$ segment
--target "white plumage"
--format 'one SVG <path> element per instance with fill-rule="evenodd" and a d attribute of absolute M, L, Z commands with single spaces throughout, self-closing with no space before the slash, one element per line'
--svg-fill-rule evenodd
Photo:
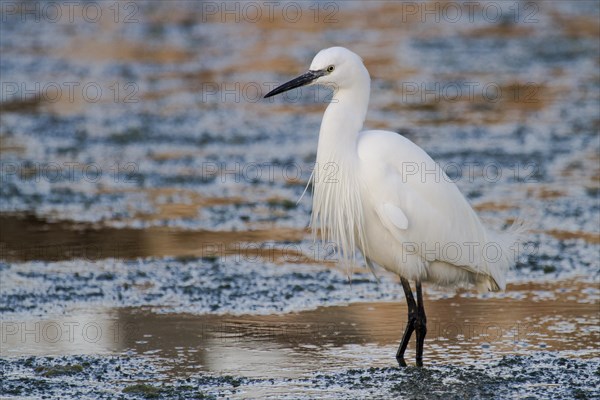
<path fill-rule="evenodd" d="M 270 92 L 266 97 L 300 86 L 310 84 L 322 84 L 334 88 L 333 97 L 324 114 L 319 136 L 316 168 L 311 178 L 313 186 L 313 207 L 311 221 L 313 232 L 320 227 L 323 240 L 337 244 L 342 258 L 347 262 L 353 260 L 357 250 L 361 250 L 371 268 L 373 262 L 407 280 L 415 280 L 420 298 L 420 283 L 424 281 L 442 285 L 455 285 L 473 284 L 480 290 L 504 290 L 506 272 L 514 262 L 513 237 L 510 233 L 493 233 L 485 229 L 477 215 L 455 185 L 425 151 L 406 138 L 394 132 L 378 130 L 361 131 L 368 107 L 370 91 L 370 76 L 359 56 L 343 47 L 333 47 L 319 52 L 313 60 L 308 72 Z M 402 358 L 404 351 L 399 351 L 397 357 Z M 408 339 L 412 332 L 407 325 Z"/>

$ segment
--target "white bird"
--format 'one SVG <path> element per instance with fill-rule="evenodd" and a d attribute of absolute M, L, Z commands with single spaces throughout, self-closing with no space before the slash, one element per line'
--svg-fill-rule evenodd
<path fill-rule="evenodd" d="M 416 331 L 416 364 L 421 367 L 426 325 L 421 283 L 426 282 L 449 286 L 476 285 L 480 290 L 495 291 L 505 289 L 505 273 L 514 262 L 515 256 L 512 246 L 515 242 L 513 232 L 498 233 L 487 230 L 457 187 L 426 152 L 406 138 L 395 132 L 379 130 L 361 131 L 366 116 L 370 93 L 370 76 L 359 56 L 343 47 L 332 47 L 321 51 L 314 57 L 308 72 L 272 90 L 265 98 L 305 85 L 320 84 L 333 88 L 333 96 L 324 114 L 319 135 L 316 166 L 311 179 L 313 186 L 313 204 L 311 224 L 314 234 L 320 226 L 323 241 L 336 243 L 345 262 L 353 261 L 357 250 L 361 251 L 369 267 L 373 271 L 373 262 L 399 276 L 408 304 L 408 322 L 396 356 L 398 363 L 405 367 L 404 354 L 412 333 Z M 415 281 L 416 302 L 410 286 L 410 280 Z"/>

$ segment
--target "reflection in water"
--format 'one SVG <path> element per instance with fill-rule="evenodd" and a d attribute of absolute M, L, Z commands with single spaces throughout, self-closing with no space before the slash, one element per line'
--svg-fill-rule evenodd
<path fill-rule="evenodd" d="M 353 368 L 394 366 L 395 351 L 405 323 L 405 305 L 401 303 L 358 303 L 347 306 L 323 307 L 315 310 L 281 315 L 233 316 L 174 314 L 158 314 L 148 309 L 112 309 L 100 314 L 82 311 L 71 316 L 39 321 L 3 321 L 2 326 L 2 356 L 80 354 L 137 354 L 155 358 L 174 374 L 189 374 L 198 371 L 266 378 L 306 376 L 312 372 Z M 597 344 L 600 337 L 598 307 L 595 301 L 587 301 L 584 295 L 561 293 L 559 288 L 553 297 L 537 300 L 527 296 L 508 296 L 504 298 L 480 299 L 459 296 L 428 301 L 428 331 L 425 358 L 428 364 L 469 363 L 496 360 L 507 354 L 526 354 L 540 350 L 558 351 L 568 356 L 598 357 Z"/>
<path fill-rule="evenodd" d="M 124 326 L 119 321 L 118 316 L 112 309 L 99 313 L 85 312 L 52 318 L 12 320 L 1 320 L 0 356 L 4 357 L 28 355 L 69 355 L 78 354 L 83 355 L 116 353 L 124 348 L 124 335 L 132 331 L 132 326 Z"/>
<path fill-rule="evenodd" d="M 37 260 L 54 261 L 81 258 L 88 260 L 95 260 L 107 258 L 132 259 L 139 257 L 185 256 L 204 257 L 218 257 L 242 252 L 248 247 L 241 247 L 240 243 L 265 243 L 271 241 L 283 241 L 298 242 L 306 236 L 304 229 L 276 228 L 265 230 L 239 231 L 192 231 L 158 227 L 143 229 L 99 227 L 89 224 L 75 223 L 71 221 L 62 221 L 52 222 L 29 215 L 0 214 L 0 259 L 11 261 L 24 261 Z M 270 258 L 303 261 L 311 260 L 290 248 L 282 253 L 270 254 L 268 248 L 256 254 L 265 258 Z"/>

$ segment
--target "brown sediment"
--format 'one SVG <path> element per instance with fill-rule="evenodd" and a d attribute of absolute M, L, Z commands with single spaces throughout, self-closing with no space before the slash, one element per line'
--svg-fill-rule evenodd
<path fill-rule="evenodd" d="M 541 84 L 534 82 L 513 82 L 507 85 L 499 86 L 502 94 L 500 98 L 501 106 L 507 109 L 515 108 L 521 111 L 533 112 L 541 110 L 553 101 L 559 90 L 558 88 L 551 90 L 547 87 Z"/>
<path fill-rule="evenodd" d="M 368 126 L 370 130 L 371 129 L 393 130 L 394 129 L 392 125 L 391 121 L 383 120 L 377 120 L 372 118 L 368 118 L 366 123 L 365 126 Z"/>
<path fill-rule="evenodd" d="M 579 153 L 575 155 L 573 160 L 567 164 L 561 172 L 560 170 L 560 176 L 562 177 L 569 178 L 566 183 L 572 183 L 577 180 L 588 180 L 593 186 L 597 187 L 600 182 L 600 156 L 597 152 L 597 148 L 592 148 L 584 150 L 583 153 Z"/>
<path fill-rule="evenodd" d="M 0 135 L 0 154 L 5 153 L 12 153 L 23 154 L 27 148 L 24 146 L 19 144 L 12 138 L 4 135 Z M 4 173 L 8 172 L 5 169 L 3 172 Z"/>
<path fill-rule="evenodd" d="M 135 217 L 146 221 L 176 219 L 184 217 L 195 217 L 201 212 L 201 208 L 219 205 L 242 204 L 246 201 L 238 197 L 205 197 L 194 191 L 169 188 L 152 188 L 144 190 L 148 195 L 149 200 L 157 210 L 157 213 L 147 214 L 138 214 Z M 187 199 L 186 203 L 164 202 L 160 199 L 164 197 L 168 198 L 173 196 L 182 197 Z"/>
<path fill-rule="evenodd" d="M 92 260 L 108 258 L 133 259 L 140 257 L 161 257 L 165 256 L 186 257 L 206 257 L 215 258 L 230 254 L 243 254 L 248 256 L 269 257 L 269 261 L 278 262 L 310 262 L 309 257 L 304 256 L 299 246 L 288 246 L 281 250 L 274 249 L 269 243 L 299 243 L 309 234 L 304 230 L 282 228 L 242 231 L 211 231 L 203 230 L 193 231 L 160 227 L 142 229 L 104 227 L 70 221 L 48 221 L 31 216 L 0 214 L 0 258 L 9 261 L 26 261 L 35 260 L 54 261 L 80 258 Z"/>
<path fill-rule="evenodd" d="M 38 111 L 43 101 L 41 95 L 35 95 L 33 99 L 19 99 L 4 101 L 0 103 L 0 110 L 3 112 L 13 112 L 30 113 L 34 113 Z"/>
<path fill-rule="evenodd" d="M 183 62 L 189 60 L 192 54 L 190 51 L 170 46 L 149 46 L 141 43 L 124 40 L 104 40 L 91 37 L 84 37 L 86 38 L 75 39 L 57 53 L 57 56 L 67 58 L 76 58 L 80 60 L 98 61 L 145 62 L 163 64 Z"/>
<path fill-rule="evenodd" d="M 180 151 L 176 152 L 172 151 L 158 151 L 154 152 L 148 156 L 151 159 L 157 161 L 166 161 L 183 159 L 189 157 L 198 157 L 198 151 L 192 150 L 186 152 Z"/>
<path fill-rule="evenodd" d="M 600 21 L 596 18 L 585 16 L 567 15 L 554 11 L 550 11 L 549 14 L 553 20 L 553 25 L 564 32 L 565 35 L 572 38 L 591 38 L 596 40 L 600 35 Z"/>
<path fill-rule="evenodd" d="M 491 36 L 507 38 L 521 37 L 533 34 L 534 33 L 534 29 L 530 27 L 511 23 L 502 24 L 501 22 L 496 24 L 488 24 L 487 26 L 470 29 L 463 32 L 464 36 L 479 38 L 477 37 Z"/>
<path fill-rule="evenodd" d="M 481 117 L 490 122 L 503 122 L 508 118 L 514 118 L 513 114 L 507 114 L 507 112 L 514 111 L 520 115 L 524 115 L 542 110 L 553 102 L 558 89 L 550 90 L 546 86 L 531 82 L 514 82 L 506 85 L 494 86 L 488 94 L 482 89 L 477 95 L 470 99 L 467 112 L 473 116 L 482 113 Z"/>
<path fill-rule="evenodd" d="M 244 55 L 245 60 L 244 71 L 271 71 L 292 76 L 301 72 L 307 68 L 306 60 L 290 58 L 286 52 L 274 53 L 275 49 L 284 49 L 296 40 L 298 34 L 303 34 L 307 43 L 313 42 L 315 52 L 322 48 L 339 44 L 334 42 L 326 43 L 319 39 L 317 34 L 335 29 L 344 29 L 350 26 L 361 26 L 389 33 L 380 35 L 376 43 L 354 43 L 354 51 L 361 55 L 372 76 L 380 79 L 385 78 L 397 80 L 419 71 L 402 68 L 394 52 L 390 52 L 388 48 L 396 46 L 405 37 L 397 33 L 410 29 L 409 25 L 419 19 L 419 16 L 403 14 L 403 5 L 392 2 L 384 2 L 373 6 L 350 8 L 343 3 L 337 4 L 332 3 L 328 6 L 335 6 L 338 10 L 328 9 L 327 2 L 318 9 L 304 10 L 302 18 L 292 23 L 281 13 L 277 13 L 271 18 L 262 18 L 255 24 L 241 24 L 254 36 L 256 27 L 263 33 L 277 30 L 278 34 L 264 36 L 264 40 L 256 41 L 246 51 Z M 428 35 L 437 29 L 434 25 L 427 30 Z M 268 15 L 266 8 L 262 16 Z M 343 12 L 344 18 L 340 18 Z M 230 72 L 235 72 L 235 68 Z"/>
<path fill-rule="evenodd" d="M 442 102 L 429 101 L 425 102 L 414 102 L 416 103 L 408 102 L 396 102 L 390 103 L 383 105 L 380 109 L 381 111 L 390 112 L 399 112 L 404 110 L 409 111 L 429 111 L 434 112 L 439 110 L 443 107 L 441 103 Z"/>
<path fill-rule="evenodd" d="M 193 72 L 167 71 L 154 73 L 149 75 L 148 79 L 157 81 L 168 80 L 172 80 L 177 82 L 177 84 L 169 88 L 144 92 L 139 92 L 139 99 L 147 101 L 156 100 L 183 93 L 205 93 L 210 90 L 210 94 L 205 95 L 206 100 L 220 100 L 220 93 L 213 94 L 213 90 L 222 90 L 223 82 L 228 82 L 224 70 L 216 70 L 204 68 Z M 174 105 L 168 105 L 157 111 L 168 116 Z M 218 101 L 211 102 L 203 101 L 200 103 L 205 106 L 209 104 L 217 103 Z M 186 104 L 186 107 L 190 108 L 194 104 Z"/>
<path fill-rule="evenodd" d="M 552 199 L 566 196 L 568 194 L 561 190 L 555 190 L 547 188 L 541 188 L 537 196 L 543 199 Z"/>
<path fill-rule="evenodd" d="M 306 181 L 305 181 L 298 179 L 285 177 L 285 185 L 288 186 L 296 186 L 307 187 L 305 186 L 309 183 Z"/>
<path fill-rule="evenodd" d="M 281 104 L 276 104 L 271 107 L 270 111 L 274 113 L 298 113 L 299 109 L 298 105 L 294 104 L 280 103 Z M 323 113 L 328 103 L 322 102 L 316 102 L 318 103 L 303 104 L 301 108 L 303 114 L 314 113 Z"/>
<path fill-rule="evenodd" d="M 480 211 L 497 211 L 510 210 L 518 207 L 519 206 L 508 204 L 503 203 L 487 202 L 483 202 L 485 203 L 481 203 L 473 205 L 473 209 Z"/>
<path fill-rule="evenodd" d="M 308 69 L 308 66 L 300 65 L 297 61 L 287 56 L 280 56 L 269 58 L 260 57 L 259 55 L 269 54 L 264 52 L 249 52 L 247 58 L 250 62 L 244 63 L 244 72 L 257 72 L 268 71 L 273 74 L 289 74 L 291 80 L 293 74 L 300 74 L 303 70 L 302 68 Z M 232 67 L 223 72 L 232 73 L 237 72 L 239 67 Z"/>
<path fill-rule="evenodd" d="M 557 95 L 558 89 L 550 89 L 545 86 L 530 82 L 514 82 L 504 85 L 491 85 L 487 87 L 482 84 L 476 89 L 465 89 L 452 98 L 441 86 L 435 94 L 429 94 L 425 97 L 424 90 L 421 86 L 416 93 L 405 93 L 401 90 L 397 90 L 399 96 L 421 101 L 414 101 L 394 102 L 383 105 L 379 108 L 385 111 L 392 111 L 423 112 L 428 114 L 427 118 L 421 119 L 409 118 L 412 122 L 418 125 L 440 125 L 448 123 L 463 125 L 476 123 L 487 124 L 500 124 L 516 118 L 526 118 L 529 114 L 540 111 L 552 103 Z M 437 83 L 431 81 L 431 85 Z"/>
<path fill-rule="evenodd" d="M 527 187 L 527 197 L 536 197 L 542 199 L 553 199 L 567 196 L 569 194 L 563 190 L 555 189 L 545 186 L 538 187 Z"/>
<path fill-rule="evenodd" d="M 589 243 L 596 244 L 600 244 L 600 233 L 596 232 L 573 231 L 569 231 L 554 229 L 555 230 L 541 231 L 552 236 L 559 240 L 582 239 Z"/>
<path fill-rule="evenodd" d="M 374 29 L 396 33 L 408 31 L 416 25 L 425 23 L 424 18 L 424 13 L 429 11 L 429 18 L 433 19 L 430 11 L 424 9 L 432 6 L 416 2 L 408 4 L 401 2 L 394 2 L 386 1 L 355 7 L 350 7 L 343 3 L 322 3 L 320 7 L 303 8 L 302 18 L 292 22 L 293 14 L 281 12 L 281 8 L 270 17 L 265 6 L 262 7 L 262 13 L 265 18 L 260 18 L 256 24 L 261 30 L 277 30 L 283 32 L 290 31 L 294 33 L 299 31 L 308 32 L 318 32 L 335 29 L 343 29 L 351 27 L 358 29 Z M 430 24 L 429 29 L 422 31 L 424 36 L 438 31 L 436 24 Z M 387 39 L 391 41 L 397 41 L 399 37 L 391 35 Z M 215 15 L 212 22 L 216 22 L 220 15 Z"/>
<path fill-rule="evenodd" d="M 101 31 L 98 35 L 75 38 L 53 53 L 53 57 L 82 60 L 93 62 L 141 62 L 162 64 L 179 63 L 189 60 L 194 55 L 191 51 L 173 46 L 158 45 L 152 46 L 142 43 L 123 39 L 118 32 L 119 23 L 103 23 L 99 25 Z M 4 111 L 31 112 L 40 110 L 62 116 L 74 115 L 82 112 L 91 105 L 96 104 L 83 97 L 82 90 L 74 90 L 72 96 L 63 95 L 56 99 L 44 93 L 37 95 L 35 101 L 19 101 L 3 104 L 2 107 Z M 103 83 L 93 82 L 104 91 L 104 95 L 99 99 L 99 103 L 114 102 L 137 102 L 151 95 L 139 92 L 139 87 L 133 82 L 115 82 L 111 81 Z M 110 22 L 110 17 L 101 21 Z"/>
<path fill-rule="evenodd" d="M 145 193 L 156 212 L 150 213 L 138 213 L 132 218 L 147 221 L 153 221 L 175 219 L 198 216 L 202 208 L 206 207 L 222 205 L 241 204 L 247 203 L 247 199 L 235 196 L 227 197 L 206 197 L 195 191 L 176 188 L 156 188 L 134 189 L 130 188 L 122 189 L 116 189 L 112 188 L 109 190 L 100 188 L 97 193 L 124 193 L 131 192 L 140 193 Z M 177 159 L 188 155 L 181 153 L 162 153 L 155 156 L 158 159 Z M 181 198 L 186 199 L 181 203 Z M 174 196 L 177 200 L 173 200 Z M 109 223 L 112 221 L 105 221 Z"/>

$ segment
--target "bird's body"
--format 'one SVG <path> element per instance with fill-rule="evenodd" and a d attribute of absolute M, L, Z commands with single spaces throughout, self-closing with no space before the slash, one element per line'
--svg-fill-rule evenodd
<path fill-rule="evenodd" d="M 457 187 L 426 152 L 409 140 L 395 132 L 376 130 L 361 132 L 369 103 L 370 77 L 360 58 L 345 48 L 333 47 L 316 54 L 308 73 L 272 91 L 267 97 L 304 84 L 319 83 L 334 87 L 334 95 L 325 112 L 320 130 L 315 171 L 311 178 L 313 186 L 313 208 L 311 222 L 314 231 L 320 227 L 323 240 L 337 244 L 344 259 L 349 262 L 360 249 L 371 268 L 373 262 L 400 276 L 409 304 L 409 321 L 397 358 L 403 364 L 403 355 L 412 331 L 417 330 L 417 364 L 421 362 L 419 348 L 421 353 L 426 330 L 420 283 L 424 281 L 453 286 L 474 284 L 481 290 L 499 290 L 505 288 L 505 274 L 513 261 L 510 246 L 513 242 L 510 236 L 488 232 Z M 414 301 L 408 280 L 416 281 L 418 302 Z"/>
<path fill-rule="evenodd" d="M 364 131 L 358 135 L 355 148 L 344 155 L 344 160 L 319 161 L 318 165 L 324 165 L 322 177 L 332 170 L 331 165 L 339 165 L 336 184 L 322 180 L 314 182 L 313 215 L 313 227 L 321 226 L 330 241 L 337 243 L 350 257 L 354 252 L 353 242 L 365 256 L 385 269 L 411 280 L 427 281 L 446 286 L 474 284 L 481 290 L 505 289 L 504 272 L 509 268 L 509 259 L 495 257 L 501 241 L 490 239 L 479 219 L 457 187 L 425 152 L 411 141 L 396 133 L 387 131 Z M 342 232 L 356 232 L 355 237 L 345 243 Z M 354 173 L 348 174 L 343 172 L 347 168 Z M 352 198 L 356 201 L 340 201 Z"/>

